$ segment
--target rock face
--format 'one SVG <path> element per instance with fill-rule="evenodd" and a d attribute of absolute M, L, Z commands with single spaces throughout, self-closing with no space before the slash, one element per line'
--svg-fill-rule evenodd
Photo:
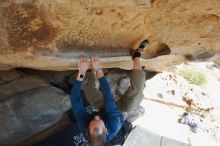
<path fill-rule="evenodd" d="M 9 74 L 6 82 L 0 85 L 0 132 L 0 145 L 14 145 L 46 129 L 51 127 L 61 119 L 65 112 L 71 108 L 70 101 L 70 96 L 60 89 L 53 87 L 40 78 L 35 76 L 22 76 L 18 73 L 12 70 L 7 72 Z M 1 71 L 1 77 L 6 76 L 6 74 Z"/>
<path fill-rule="evenodd" d="M 16 94 L 23 92 L 27 90 L 39 87 L 45 86 L 47 84 L 42 80 L 39 79 L 39 78 L 32 76 L 28 76 L 30 77 L 26 77 L 18 79 L 3 85 L 1 85 L 0 94 L 0 102 L 1 102 L 5 100 L 9 97 Z"/>
<path fill-rule="evenodd" d="M 207 60 L 212 59 L 219 63 L 220 39 L 220 0 L 214 0 L 210 1 L 206 0 L 177 0 L 173 1 L 167 0 L 134 0 L 126 1 L 120 0 L 116 1 L 106 0 L 80 1 L 72 0 L 46 0 L 48 1 L 40 0 L 36 1 L 32 0 L 16 0 L 12 1 L 4 0 L 0 2 L 0 69 L 4 70 L 17 67 L 25 67 L 46 70 L 67 70 L 76 69 L 77 56 L 82 55 L 88 55 L 86 56 L 96 55 L 102 58 L 103 68 L 110 68 L 117 67 L 126 69 L 130 69 L 132 64 L 129 55 L 130 49 L 137 47 L 139 42 L 145 38 L 149 39 L 151 43 L 150 47 L 144 54 L 147 59 L 161 54 L 165 51 L 171 53 L 156 58 L 143 60 L 143 64 L 151 70 L 159 71 L 165 69 L 174 63 L 183 62 L 187 60 Z"/>

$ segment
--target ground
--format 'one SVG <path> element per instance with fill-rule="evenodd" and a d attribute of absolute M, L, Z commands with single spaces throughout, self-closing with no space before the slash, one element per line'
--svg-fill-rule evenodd
<path fill-rule="evenodd" d="M 177 66 L 169 72 L 165 72 L 157 74 L 156 76 L 146 82 L 146 87 L 144 91 L 145 98 L 141 104 L 145 109 L 145 115 L 135 121 L 134 124 L 145 128 L 159 135 L 168 137 L 182 142 L 191 144 L 193 146 L 205 146 L 209 145 L 216 146 L 220 144 L 220 101 L 219 97 L 220 91 L 219 92 L 220 84 L 220 69 L 216 65 L 211 62 L 206 62 L 204 63 L 192 63 L 186 64 L 190 67 L 200 72 L 205 75 L 206 82 L 199 86 L 190 84 L 177 73 L 181 68 L 182 70 L 185 65 Z M 199 126 L 197 133 L 192 132 L 189 126 L 185 124 L 178 123 L 178 120 L 185 111 L 187 111 L 192 114 L 195 120 L 198 120 Z M 188 102 L 183 100 L 183 95 L 188 95 L 188 100 L 192 99 L 191 109 Z M 203 110 L 209 108 L 214 108 L 208 112 Z M 174 91 L 172 92 L 166 92 L 168 91 Z"/>

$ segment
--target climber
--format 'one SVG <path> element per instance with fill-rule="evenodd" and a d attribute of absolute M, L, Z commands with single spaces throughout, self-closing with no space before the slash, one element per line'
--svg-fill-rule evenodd
<path fill-rule="evenodd" d="M 144 89 L 145 74 L 142 70 L 140 59 L 140 57 L 143 52 L 148 46 L 149 42 L 146 40 L 140 44 L 139 48 L 132 52 L 133 68 L 131 76 L 131 86 L 127 90 L 123 96 L 116 104 L 107 81 L 102 70 L 101 63 L 98 57 L 91 57 L 91 73 L 86 73 L 89 66 L 89 61 L 87 57 L 80 57 L 78 63 L 78 75 L 75 81 L 74 81 L 71 93 L 71 100 L 73 112 L 75 117 L 77 121 L 77 124 L 81 131 L 88 137 L 89 143 L 93 146 L 101 146 L 113 139 L 122 126 L 123 122 L 126 117 L 126 113 L 136 108 L 140 103 L 143 98 L 142 90 Z M 82 82 L 85 76 L 88 79 L 83 88 L 85 98 L 84 99 L 83 94 L 81 94 Z M 99 80 L 101 91 L 95 88 L 95 82 L 96 78 Z M 89 103 L 89 106 L 84 106 L 86 102 Z M 83 100 L 86 99 L 86 101 Z"/>

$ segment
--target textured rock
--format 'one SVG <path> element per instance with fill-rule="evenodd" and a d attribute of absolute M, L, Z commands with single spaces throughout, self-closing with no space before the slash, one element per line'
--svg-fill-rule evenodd
<path fill-rule="evenodd" d="M 12 70 L 0 71 L 0 80 L 5 81 L 5 82 L 14 80 L 20 78 L 22 76 L 21 72 L 16 71 L 18 70 L 13 69 Z"/>
<path fill-rule="evenodd" d="M 69 78 L 74 76 L 74 80 L 75 78 L 74 74 L 76 74 L 79 72 L 75 71 L 76 72 L 72 71 L 46 71 L 30 69 L 21 69 L 19 70 L 26 74 L 31 75 L 37 76 L 44 80 L 45 81 L 53 85 L 54 86 L 55 86 L 62 89 L 68 93 L 69 93 L 71 87 L 70 85 L 72 84 L 68 84 L 68 80 Z"/>
<path fill-rule="evenodd" d="M 21 78 L 10 82 L 2 85 L 0 85 L 0 102 L 4 101 L 5 100 L 9 97 L 13 95 L 15 95 L 28 90 L 44 86 L 48 85 L 47 84 L 45 81 L 35 76 L 26 76 L 28 77 Z"/>
<path fill-rule="evenodd" d="M 166 54 L 170 52 L 170 55 L 161 56 L 153 59 L 143 60 L 143 64 L 151 70 L 161 71 L 176 63 L 183 62 L 187 60 L 206 60 L 211 59 L 219 61 L 220 35 L 220 11 L 219 13 L 220 4 L 220 0 L 212 0 L 212 2 L 205 0 L 190 0 L 192 1 L 178 0 L 173 1 L 167 0 L 134 0 L 126 1 L 120 0 L 112 2 L 111 0 L 99 0 L 87 1 L 81 0 L 77 1 L 67 0 L 49 0 L 45 1 L 41 0 L 36 1 L 28 0 L 15 0 L 13 3 L 6 0 L 0 2 L 0 63 L 1 70 L 17 67 L 25 67 L 46 70 L 69 70 L 76 69 L 77 63 L 77 57 L 80 55 L 96 55 L 102 58 L 103 68 L 113 68 L 117 67 L 127 69 L 132 67 L 131 60 L 129 56 L 130 49 L 137 45 L 144 38 L 148 38 L 151 43 L 151 47 L 144 54 L 146 58 L 150 58 L 160 54 Z"/>
<path fill-rule="evenodd" d="M 66 111 L 70 109 L 70 97 L 63 91 L 54 87 L 50 86 L 49 82 L 54 83 L 61 84 L 65 84 L 65 79 L 72 73 L 68 71 L 62 73 L 45 71 L 39 71 L 24 69 L 18 71 L 14 69 L 13 70 L 1 71 L 0 74 L 0 81 L 2 81 L 0 85 L 0 124 L 0 145 L 8 144 L 12 145 L 17 144 L 21 142 L 26 139 L 30 139 L 30 137 L 36 137 L 35 134 L 38 134 L 43 131 L 52 131 L 46 129 L 50 128 L 55 130 L 56 124 L 62 117 Z M 46 135 L 42 134 L 41 138 Z M 32 74 L 34 75 L 27 75 Z"/>
<path fill-rule="evenodd" d="M 67 95 L 59 89 L 52 87 L 48 87 L 44 87 L 36 88 L 16 95 L 12 97 L 8 100 L 6 102 L 0 103 L 0 132 L 0 144 L 15 144 L 51 126 L 57 122 L 62 116 L 64 112 L 65 112 L 71 107 L 69 95 Z"/>

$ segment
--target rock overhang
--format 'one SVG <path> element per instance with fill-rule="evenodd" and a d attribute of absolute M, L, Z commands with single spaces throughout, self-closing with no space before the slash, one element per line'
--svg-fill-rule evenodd
<path fill-rule="evenodd" d="M 0 69 L 4 70 L 12 68 L 21 67 L 33 68 L 43 70 L 68 70 L 77 69 L 77 59 L 79 55 L 91 56 L 95 55 L 100 57 L 104 68 L 114 68 L 131 69 L 132 65 L 131 59 L 129 56 L 130 50 L 136 48 L 138 43 L 142 40 L 146 38 L 151 42 L 151 47 L 144 53 L 143 66 L 151 70 L 160 71 L 169 68 L 174 64 L 184 62 L 188 60 L 209 60 L 219 62 L 220 22 L 220 14 L 218 10 L 220 3 L 218 0 L 214 0 L 210 3 L 199 0 L 186 2 L 182 0 L 175 1 L 159 0 L 154 1 L 146 0 L 135 1 L 137 0 L 125 1 L 120 0 L 116 2 L 95 0 L 90 2 L 82 1 L 72 1 L 68 0 L 58 1 L 57 0 L 39 1 L 26 0 L 24 1 L 17 0 L 13 1 L 4 1 L 0 3 L 0 20 L 0 40 L 1 44 L 0 49 Z M 161 53 L 159 50 L 163 50 L 165 54 Z M 156 57 L 159 54 L 163 56 Z"/>

